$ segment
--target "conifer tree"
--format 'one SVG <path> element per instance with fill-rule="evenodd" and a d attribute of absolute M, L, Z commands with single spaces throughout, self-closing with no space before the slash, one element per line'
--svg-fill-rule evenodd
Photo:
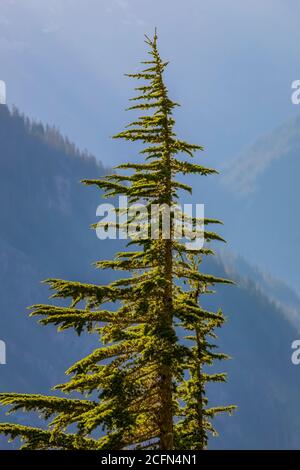
<path fill-rule="evenodd" d="M 176 427 L 176 449 L 204 450 L 207 446 L 209 434 L 218 435 L 211 422 L 215 415 L 225 412 L 231 413 L 236 407 L 232 405 L 226 406 L 208 407 L 208 400 L 206 396 L 206 384 L 210 382 L 226 382 L 226 373 L 208 373 L 206 369 L 213 364 L 215 360 L 229 359 L 227 355 L 215 351 L 216 345 L 210 341 L 217 338 L 215 329 L 221 327 L 225 319 L 220 309 L 216 314 L 206 311 L 202 317 L 195 318 L 192 314 L 200 305 L 200 296 L 209 293 L 209 282 L 197 279 L 189 279 L 189 290 L 183 294 L 188 307 L 183 317 L 183 329 L 190 334 L 186 335 L 185 340 L 195 343 L 191 350 L 191 354 L 187 356 L 187 363 L 184 368 L 189 371 L 188 379 L 183 381 L 178 388 L 178 396 L 184 405 L 178 414 L 181 418 Z M 190 265 L 194 270 L 199 272 L 203 256 L 196 254 L 192 254 L 188 256 Z"/>
<path fill-rule="evenodd" d="M 72 328 L 79 334 L 85 331 L 99 336 L 101 346 L 67 370 L 68 381 L 53 388 L 69 397 L 8 393 L 0 393 L 0 402 L 14 412 L 19 410 L 36 411 L 47 421 L 47 430 L 7 423 L 0 424 L 0 432 L 14 438 L 21 437 L 25 442 L 23 448 L 32 449 L 172 449 L 201 449 L 206 447 L 208 431 L 214 432 L 210 419 L 218 412 L 231 411 L 232 407 L 208 408 L 204 385 L 209 381 L 225 381 L 224 374 L 208 374 L 205 369 L 216 359 L 222 359 L 227 356 L 215 352 L 209 338 L 214 336 L 214 329 L 222 325 L 224 319 L 220 311 L 216 313 L 205 311 L 200 304 L 200 295 L 207 293 L 216 283 L 230 283 L 230 281 L 200 272 L 199 263 L 204 256 L 214 254 L 208 247 L 191 250 L 175 236 L 176 215 L 171 215 L 169 236 L 164 238 L 159 216 L 158 230 L 154 235 L 146 223 L 146 236 L 132 238 L 127 251 L 117 253 L 113 260 L 96 262 L 97 269 L 123 271 L 127 277 L 119 278 L 107 285 L 98 285 L 54 279 L 45 280 L 54 292 L 52 298 L 69 299 L 69 306 L 33 305 L 31 315 L 40 317 L 40 324 L 56 324 L 59 331 Z M 170 99 L 164 80 L 164 72 L 167 65 L 159 56 L 156 32 L 153 40 L 146 37 L 150 58 L 143 62 L 143 71 L 128 76 L 144 83 L 136 88 L 137 94 L 130 109 L 138 111 L 142 114 L 115 138 L 141 142 L 144 146 L 140 152 L 143 158 L 142 162 L 122 164 L 117 167 L 118 172 L 100 179 L 82 181 L 87 185 L 97 185 L 108 197 L 127 196 L 129 205 L 144 203 L 149 211 L 153 204 L 160 208 L 173 207 L 181 191 L 191 192 L 191 188 L 175 179 L 177 174 L 197 174 L 206 176 L 217 172 L 189 160 L 203 147 L 180 140 L 175 134 L 173 112 L 177 104 Z M 218 220 L 203 219 L 205 242 L 224 239 L 205 228 Z M 125 231 L 133 220 L 129 218 L 125 223 L 117 222 L 116 227 Z M 83 399 L 73 398 L 73 392 L 81 392 Z M 178 334 L 178 327 L 186 332 L 186 339 Z M 194 217 L 191 222 L 194 227 L 199 222 Z M 145 230 L 144 219 L 139 229 Z"/>

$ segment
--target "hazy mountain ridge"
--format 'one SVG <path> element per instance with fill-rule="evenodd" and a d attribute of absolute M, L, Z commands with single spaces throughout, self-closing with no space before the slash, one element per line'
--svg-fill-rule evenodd
<path fill-rule="evenodd" d="M 258 139 L 236 158 L 229 161 L 221 168 L 217 168 L 220 172 L 220 176 L 204 179 L 199 184 L 195 178 L 193 197 L 193 202 L 204 202 L 207 216 L 223 220 L 222 234 L 229 243 L 230 249 L 255 265 L 263 272 L 270 272 L 274 278 L 280 279 L 297 292 L 300 292 L 300 277 L 298 248 L 300 236 L 299 209 L 300 188 L 299 184 L 300 164 L 300 115 L 286 122 L 279 128 Z"/>
<path fill-rule="evenodd" d="M 219 255 L 224 265 L 226 273 L 237 282 L 246 286 L 246 288 L 250 279 L 257 289 L 285 313 L 286 317 L 297 330 L 300 331 L 300 299 L 295 291 L 288 286 L 285 282 L 272 276 L 271 274 L 264 272 L 256 266 L 252 266 L 241 256 L 236 255 L 227 249 L 219 251 Z"/>
<path fill-rule="evenodd" d="M 259 180 L 272 164 L 274 161 L 283 159 L 295 150 L 300 151 L 300 141 L 299 137 L 300 121 L 300 115 L 297 115 L 280 126 L 267 134 L 262 136 L 239 155 L 224 166 L 223 171 L 222 181 L 224 185 L 244 196 L 256 191 Z"/>

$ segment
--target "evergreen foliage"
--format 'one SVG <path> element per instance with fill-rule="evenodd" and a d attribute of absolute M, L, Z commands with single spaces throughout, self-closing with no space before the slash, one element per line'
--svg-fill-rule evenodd
<path fill-rule="evenodd" d="M 207 294 L 216 283 L 231 283 L 231 281 L 202 273 L 200 267 L 202 258 L 213 254 L 212 249 L 190 250 L 174 236 L 176 216 L 171 217 L 170 238 L 164 238 L 160 230 L 156 237 L 136 238 L 129 243 L 136 250 L 117 253 L 113 261 L 97 261 L 96 268 L 124 271 L 127 275 L 107 285 L 94 285 L 55 279 L 45 281 L 54 292 L 52 298 L 69 299 L 69 307 L 49 305 L 34 305 L 31 315 L 40 317 L 40 323 L 57 325 L 59 330 L 72 328 L 80 335 L 83 331 L 99 335 L 100 347 L 67 369 L 68 381 L 54 388 L 71 398 L 10 393 L 0 393 L 0 402 L 14 412 L 23 409 L 30 412 L 34 410 L 47 420 L 48 430 L 6 423 L 0 424 L 0 432 L 14 438 L 21 437 L 25 442 L 23 449 L 165 449 L 202 449 L 207 446 L 208 432 L 214 432 L 211 420 L 218 412 L 232 411 L 232 406 L 209 408 L 205 390 L 206 382 L 225 382 L 225 374 L 209 374 L 207 370 L 215 360 L 226 359 L 225 355 L 215 352 L 214 331 L 224 323 L 222 311 L 215 313 L 201 309 L 200 296 Z M 172 206 L 178 198 L 180 190 L 191 192 L 191 188 L 175 179 L 178 174 L 210 175 L 217 172 L 185 159 L 193 157 L 195 152 L 204 148 L 179 139 L 175 134 L 173 112 L 177 104 L 170 99 L 163 77 L 167 62 L 162 61 L 157 48 L 157 34 L 152 40 L 146 37 L 150 57 L 144 64 L 142 72 L 128 75 L 144 83 L 136 88 L 137 94 L 130 109 L 139 111 L 142 115 L 114 138 L 143 142 L 144 146 L 140 153 L 144 158 L 143 162 L 118 165 L 117 170 L 130 170 L 125 174 L 118 172 L 100 179 L 82 181 L 87 185 L 96 185 L 109 197 L 126 195 L 130 204 L 143 202 L 149 209 L 152 204 Z M 223 240 L 219 235 L 205 228 L 210 224 L 219 224 L 217 220 L 204 219 L 204 237 L 206 241 Z M 77 391 L 85 398 L 72 398 Z"/>

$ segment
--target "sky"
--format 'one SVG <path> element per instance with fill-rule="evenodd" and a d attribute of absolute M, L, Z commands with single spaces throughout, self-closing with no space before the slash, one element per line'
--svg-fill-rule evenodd
<path fill-rule="evenodd" d="M 300 114 L 300 106 L 292 103 L 292 82 L 300 79 L 300 55 L 298 49 L 300 42 L 300 0 L 139 0 L 0 0 L 0 80 L 5 80 L 7 104 L 16 106 L 29 117 L 56 126 L 82 149 L 87 149 L 107 166 L 112 166 L 132 158 L 132 147 L 109 138 L 122 129 L 134 117 L 125 111 L 136 84 L 123 74 L 138 71 L 140 61 L 148 58 L 143 34 L 153 35 L 156 26 L 158 30 L 160 51 L 163 59 L 170 61 L 166 75 L 170 96 L 182 106 L 176 110 L 176 128 L 179 137 L 204 146 L 208 165 L 220 169 L 233 168 L 237 157 L 246 153 L 253 143 Z M 266 247 L 263 243 L 260 251 L 254 246 L 249 258 L 264 269 L 277 273 L 291 270 L 274 253 L 273 244 Z M 258 174 L 265 164 L 255 160 L 256 169 L 250 168 L 249 177 L 240 176 L 241 183 Z M 292 275 L 287 280 L 299 288 L 299 279 Z M 298 271 L 298 262 L 291 247 L 291 256 L 294 260 L 294 272 Z M 239 165 L 237 175 L 243 167 L 247 173 L 247 166 Z"/>
<path fill-rule="evenodd" d="M 143 41 L 143 34 L 153 35 L 154 27 L 158 28 L 161 55 L 170 62 L 166 78 L 171 96 L 183 106 L 176 113 L 177 129 L 181 136 L 204 146 L 211 161 L 221 166 L 262 135 L 297 113 L 299 108 L 291 103 L 291 82 L 300 78 L 299 56 L 300 30 L 298 23 L 300 8 L 299 0 L 189 0 L 69 0 L 0 0 L 0 78 L 6 82 L 8 104 L 15 104 L 22 112 L 45 123 L 55 124 L 81 148 L 86 148 L 107 165 L 124 161 L 128 155 L 122 146 L 109 138 L 131 119 L 124 111 L 134 85 L 123 73 L 139 70 L 139 61 L 146 59 L 146 46 Z"/>

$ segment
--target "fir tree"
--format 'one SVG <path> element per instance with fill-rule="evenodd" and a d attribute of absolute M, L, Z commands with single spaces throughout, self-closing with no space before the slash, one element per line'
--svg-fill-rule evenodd
<path fill-rule="evenodd" d="M 226 373 L 207 373 L 208 366 L 212 366 L 215 360 L 229 359 L 227 355 L 215 351 L 216 345 L 210 341 L 217 338 L 215 329 L 221 327 L 225 320 L 221 310 L 216 313 L 204 311 L 202 317 L 193 317 L 194 308 L 198 309 L 200 305 L 200 296 L 209 293 L 209 282 L 197 279 L 189 279 L 189 289 L 182 294 L 188 307 L 184 313 L 182 325 L 186 332 L 191 332 L 184 338 L 194 343 L 190 350 L 191 354 L 187 356 L 187 362 L 184 367 L 188 372 L 188 379 L 183 381 L 178 388 L 178 396 L 183 404 L 178 414 L 181 419 L 176 426 L 176 449 L 204 450 L 207 446 L 209 434 L 218 435 L 212 424 L 211 420 L 215 415 L 225 412 L 231 413 L 236 407 L 232 405 L 228 406 L 208 407 L 208 400 L 206 396 L 206 384 L 210 382 L 226 382 Z M 188 255 L 190 265 L 194 270 L 199 272 L 202 259 L 200 254 Z"/>
<path fill-rule="evenodd" d="M 221 312 L 213 313 L 200 308 L 199 297 L 217 283 L 230 283 L 230 281 L 199 272 L 198 262 L 204 256 L 214 254 L 211 249 L 191 250 L 175 236 L 176 215 L 172 212 L 169 237 L 164 237 L 160 220 L 154 237 L 144 220 L 140 221 L 140 230 L 146 230 L 146 237 L 136 236 L 129 244 L 134 250 L 117 253 L 113 260 L 96 262 L 96 268 L 124 271 L 127 275 L 107 285 L 94 285 L 55 279 L 45 281 L 54 292 L 52 298 L 69 299 L 69 307 L 46 305 L 33 305 L 31 315 L 40 317 L 40 323 L 57 325 L 59 330 L 73 328 L 79 335 L 84 331 L 99 335 L 101 346 L 69 368 L 66 373 L 70 379 L 54 388 L 70 397 L 48 396 L 1 393 L 0 402 L 14 412 L 20 409 L 34 410 L 47 420 L 48 430 L 7 423 L 0 424 L 0 432 L 13 438 L 22 437 L 28 449 L 135 449 L 158 448 L 166 450 L 190 448 L 201 449 L 207 446 L 207 432 L 213 430 L 210 420 L 217 412 L 231 411 L 232 407 L 208 408 L 205 393 L 205 382 L 226 380 L 223 374 L 207 374 L 205 367 L 226 356 L 215 353 L 209 339 L 214 336 L 214 329 L 222 325 L 224 319 Z M 150 57 L 144 64 L 142 72 L 128 75 L 144 83 L 136 88 L 137 94 L 130 109 L 140 111 L 142 115 L 115 138 L 145 143 L 140 153 L 144 158 L 142 162 L 118 165 L 117 170 L 129 170 L 125 175 L 121 172 L 99 179 L 82 181 L 87 185 L 95 185 L 105 192 L 105 197 L 127 196 L 129 205 L 144 203 L 148 210 L 155 204 L 162 208 L 174 206 L 181 190 L 191 192 L 191 188 L 175 179 L 177 174 L 197 174 L 206 176 L 217 172 L 188 160 L 203 147 L 180 140 L 175 134 L 173 112 L 177 104 L 170 99 L 164 80 L 164 73 L 167 63 L 162 61 L 157 48 L 157 33 L 152 40 L 146 37 Z M 224 239 L 205 228 L 204 235 L 206 242 Z M 128 229 L 131 219 L 126 222 L 116 224 L 118 229 Z M 178 338 L 178 326 L 186 331 L 187 338 Z M 219 222 L 215 220 L 203 219 L 204 226 Z M 80 392 L 85 398 L 79 399 L 72 398 L 74 392 Z M 190 219 L 193 225 L 200 221 Z M 190 339 L 196 344 L 190 346 Z"/>

